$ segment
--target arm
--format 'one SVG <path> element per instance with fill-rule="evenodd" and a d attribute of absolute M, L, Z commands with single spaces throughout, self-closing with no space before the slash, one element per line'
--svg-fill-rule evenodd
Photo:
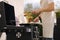
<path fill-rule="evenodd" d="M 39 13 L 44 12 L 49 12 L 54 10 L 54 3 L 52 2 L 45 7 L 32 11 L 33 14 L 39 15 Z"/>
<path fill-rule="evenodd" d="M 49 4 L 46 6 L 46 7 L 38 9 L 40 12 L 49 12 L 54 10 L 54 3 L 53 2 Z"/>
<path fill-rule="evenodd" d="M 42 12 L 49 12 L 54 10 L 54 3 L 53 2 L 49 4 L 46 6 L 46 7 L 38 9 L 38 10 L 33 11 L 33 14 L 40 15 L 39 12 L 41 13 Z M 37 16 L 34 20 L 34 21 L 40 18 L 37 18 L 40 16 Z"/>

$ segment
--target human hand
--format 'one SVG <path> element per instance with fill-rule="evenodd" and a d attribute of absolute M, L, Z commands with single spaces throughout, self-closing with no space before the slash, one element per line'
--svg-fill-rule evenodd
<path fill-rule="evenodd" d="M 32 13 L 33 14 L 37 15 L 41 13 L 40 10 L 33 10 Z"/>
<path fill-rule="evenodd" d="M 39 18 L 37 17 L 32 21 L 34 22 L 38 22 L 39 20 Z"/>

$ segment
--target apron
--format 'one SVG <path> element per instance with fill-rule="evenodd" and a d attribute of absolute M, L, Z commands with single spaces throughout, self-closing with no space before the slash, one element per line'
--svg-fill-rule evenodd
<path fill-rule="evenodd" d="M 43 29 L 43 37 L 48 38 L 53 38 L 53 34 L 54 24 L 54 18 L 53 11 L 51 12 L 42 12 L 40 16 L 41 16 Z M 41 0 L 41 8 L 47 6 L 49 4 L 49 0 Z"/>

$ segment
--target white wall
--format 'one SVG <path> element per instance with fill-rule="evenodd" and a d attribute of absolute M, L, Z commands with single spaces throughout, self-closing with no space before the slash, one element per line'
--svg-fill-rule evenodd
<path fill-rule="evenodd" d="M 19 23 L 21 23 L 25 22 L 24 19 L 24 15 L 23 17 L 24 11 L 24 0 L 5 0 L 9 2 L 8 3 L 14 6 L 15 10 L 15 16 L 19 19 Z M 3 0 L 0 0 L 1 1 Z"/>
<path fill-rule="evenodd" d="M 15 8 L 15 14 L 18 19 L 19 19 L 20 23 L 23 23 L 24 21 L 24 15 L 23 17 L 24 9 L 24 0 L 7 0 L 9 4 L 13 5 Z"/>

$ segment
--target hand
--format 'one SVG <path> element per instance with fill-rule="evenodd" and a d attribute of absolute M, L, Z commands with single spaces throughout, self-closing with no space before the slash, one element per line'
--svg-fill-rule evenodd
<path fill-rule="evenodd" d="M 37 22 L 39 21 L 39 18 L 37 17 L 32 21 Z"/>
<path fill-rule="evenodd" d="M 41 12 L 39 10 L 35 10 L 33 11 L 32 12 L 32 13 L 37 15 L 38 14 Z"/>

